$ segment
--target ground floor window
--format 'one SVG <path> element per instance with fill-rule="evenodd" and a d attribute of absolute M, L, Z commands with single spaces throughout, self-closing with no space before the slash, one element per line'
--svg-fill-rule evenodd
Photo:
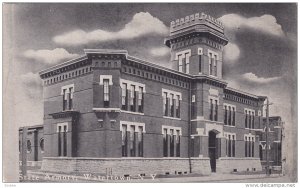
<path fill-rule="evenodd" d="M 163 137 L 163 157 L 180 157 L 181 132 L 181 128 L 173 127 L 169 126 L 165 126 L 163 125 L 162 133 Z"/>
<path fill-rule="evenodd" d="M 225 133 L 226 141 L 225 140 L 226 148 L 226 156 L 229 157 L 235 157 L 235 147 L 236 135 L 233 133 Z"/>
<path fill-rule="evenodd" d="M 65 123 L 61 123 L 63 124 L 58 124 L 57 128 L 58 136 L 58 156 L 67 156 L 67 124 Z"/>
<path fill-rule="evenodd" d="M 143 145 L 144 141 L 145 125 L 142 123 L 131 122 L 127 122 L 121 121 L 121 126 L 122 146 L 122 157 L 143 157 Z"/>
<path fill-rule="evenodd" d="M 245 143 L 245 157 L 254 157 L 254 151 L 255 137 L 252 135 L 245 135 L 244 139 Z"/>

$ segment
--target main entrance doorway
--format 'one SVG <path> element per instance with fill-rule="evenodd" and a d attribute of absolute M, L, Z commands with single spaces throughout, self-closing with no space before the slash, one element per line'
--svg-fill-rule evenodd
<path fill-rule="evenodd" d="M 216 165 L 217 151 L 216 147 L 217 143 L 216 138 L 216 133 L 214 131 L 210 131 L 209 134 L 209 142 L 208 144 L 209 154 L 211 169 L 212 172 L 216 172 Z"/>

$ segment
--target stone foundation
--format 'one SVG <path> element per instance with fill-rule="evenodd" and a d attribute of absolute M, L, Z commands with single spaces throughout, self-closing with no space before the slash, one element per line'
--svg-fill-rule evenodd
<path fill-rule="evenodd" d="M 216 168 L 217 173 L 229 173 L 234 172 L 234 170 L 235 168 L 237 172 L 246 171 L 262 171 L 262 168 L 261 163 L 259 158 L 220 158 L 218 159 L 217 160 L 217 170 Z"/>
<path fill-rule="evenodd" d="M 53 157 L 43 157 L 42 169 L 43 171 L 52 172 L 59 172 L 68 173 L 72 172 L 85 173 L 95 173 L 99 174 L 120 175 L 134 175 L 143 174 L 147 175 L 152 174 L 188 174 L 190 171 L 189 158 L 81 158 L 69 157 L 65 158 Z M 193 158 L 190 160 L 192 169 L 192 173 L 195 173 L 203 175 L 209 175 L 211 171 L 209 158 Z"/>

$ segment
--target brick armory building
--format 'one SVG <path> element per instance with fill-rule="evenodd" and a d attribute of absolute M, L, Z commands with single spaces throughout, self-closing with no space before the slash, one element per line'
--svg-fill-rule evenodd
<path fill-rule="evenodd" d="M 235 171 L 257 171 L 262 169 L 259 156 L 259 137 L 258 133 L 262 127 L 262 109 L 266 97 L 258 96 L 227 87 L 227 82 L 222 78 L 223 50 L 228 41 L 224 33 L 224 27 L 221 22 L 203 13 L 198 13 L 170 22 L 170 36 L 165 39 L 165 44 L 170 48 L 172 69 L 148 62 L 129 55 L 126 50 L 92 49 L 84 50 L 85 55 L 46 69 L 40 72 L 40 76 L 43 81 L 44 105 L 44 128 L 45 150 L 42 165 L 42 170 L 57 172 L 84 172 L 111 173 L 116 175 L 157 173 L 162 174 L 179 174 L 190 173 L 209 174 L 213 172 L 229 173 Z"/>

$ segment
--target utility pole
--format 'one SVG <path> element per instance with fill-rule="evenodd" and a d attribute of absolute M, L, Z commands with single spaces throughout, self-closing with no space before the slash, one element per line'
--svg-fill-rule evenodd
<path fill-rule="evenodd" d="M 281 172 L 282 176 L 284 176 L 283 163 L 285 160 L 283 158 L 283 145 L 284 131 L 283 133 L 284 129 L 284 122 L 281 122 L 281 137 L 280 142 L 281 140 L 280 144 L 281 148 L 280 153 L 281 151 L 281 159 L 280 157 L 281 161 Z"/>
<path fill-rule="evenodd" d="M 268 155 L 269 151 L 268 153 L 269 147 L 268 135 L 269 133 L 269 104 L 270 106 L 269 101 L 269 100 L 267 97 L 266 112 L 266 175 L 268 176 L 270 175 L 269 168 L 269 157 Z"/>

